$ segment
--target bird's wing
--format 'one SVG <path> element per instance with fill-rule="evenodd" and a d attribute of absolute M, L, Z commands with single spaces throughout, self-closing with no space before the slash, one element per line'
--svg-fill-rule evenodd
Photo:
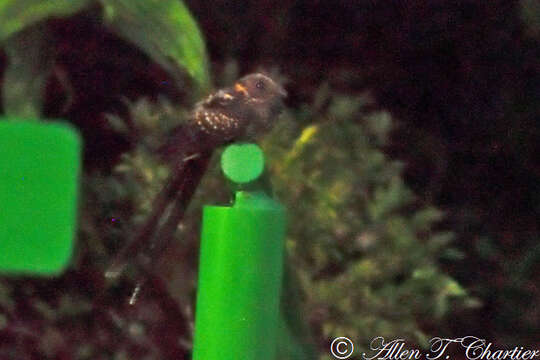
<path fill-rule="evenodd" d="M 206 108 L 210 108 L 228 106 L 237 100 L 237 96 L 232 91 L 228 90 L 220 90 L 210 95 L 202 101 L 198 103 L 196 107 L 203 106 Z"/>

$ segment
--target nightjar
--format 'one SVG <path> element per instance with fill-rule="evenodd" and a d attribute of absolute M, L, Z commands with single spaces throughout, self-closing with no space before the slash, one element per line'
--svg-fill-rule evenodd
<path fill-rule="evenodd" d="M 163 188 L 154 201 L 151 213 L 133 238 L 122 248 L 105 274 L 109 279 L 118 277 L 128 263 L 134 261 L 146 272 L 150 272 L 153 265 L 166 249 L 205 171 L 214 149 L 235 141 L 251 141 L 271 128 L 283 108 L 283 98 L 287 95 L 282 86 L 264 74 L 254 73 L 237 80 L 232 86 L 219 90 L 196 104 L 188 122 L 174 129 L 169 139 L 160 151 L 162 156 L 172 162 L 171 175 Z M 143 283 L 139 282 L 130 302 L 134 302 L 135 296 Z"/>

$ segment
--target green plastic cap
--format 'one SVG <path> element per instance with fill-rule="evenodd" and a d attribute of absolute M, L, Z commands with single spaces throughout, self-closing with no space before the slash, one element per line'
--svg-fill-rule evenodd
<path fill-rule="evenodd" d="M 227 178 L 234 183 L 239 184 L 243 184 L 251 182 L 260 177 L 264 169 L 264 156 L 260 147 L 255 144 L 249 143 L 245 144 L 229 145 L 224 151 L 221 158 L 221 166 L 224 173 Z"/>

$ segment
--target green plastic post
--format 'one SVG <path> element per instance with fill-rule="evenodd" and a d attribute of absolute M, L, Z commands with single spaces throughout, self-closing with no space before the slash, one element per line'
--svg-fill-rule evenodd
<path fill-rule="evenodd" d="M 69 262 L 72 253 L 76 219 L 79 167 L 80 169 L 80 138 L 75 130 L 63 124 L 23 121 L 0 121 L 0 273 L 42 275 L 55 275 L 61 272 Z M 9 120 L 20 120 L 11 117 Z"/>
<path fill-rule="evenodd" d="M 278 332 L 280 295 L 282 286 L 285 224 L 285 212 L 283 207 L 263 192 L 251 191 L 237 191 L 234 204 L 230 206 L 205 206 L 203 213 L 203 221 L 193 358 L 195 360 L 225 360 L 229 359 L 258 360 L 275 360 Z M 244 145 L 232 145 L 222 155 L 222 167 L 228 179 L 242 183 L 255 180 L 262 172 L 264 161 L 259 148 L 251 144 Z M 236 163 L 235 158 L 244 165 Z"/>

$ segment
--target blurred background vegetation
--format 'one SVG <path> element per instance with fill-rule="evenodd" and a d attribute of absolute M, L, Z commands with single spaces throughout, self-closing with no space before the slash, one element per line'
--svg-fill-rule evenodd
<path fill-rule="evenodd" d="M 212 88 L 230 84 L 236 77 L 258 69 L 279 70 L 288 91 L 287 110 L 273 132 L 262 141 L 277 197 L 291 210 L 287 251 L 295 279 L 294 294 L 286 293 L 284 300 L 301 303 L 300 319 L 308 325 L 321 359 L 328 359 L 328 345 L 335 336 L 348 336 L 362 349 L 375 337 L 401 338 L 424 347 L 431 336 L 452 337 L 475 335 L 504 347 L 538 346 L 540 254 L 538 220 L 540 211 L 539 117 L 540 72 L 540 8 L 535 1 L 410 1 L 406 2 L 269 0 L 240 2 L 224 1 L 73 1 L 1 0 L 0 25 L 3 112 L 65 119 L 78 126 L 86 142 L 78 251 L 70 270 L 59 279 L 0 278 L 0 354 L 9 358 L 121 359 L 152 358 L 189 358 L 195 293 L 200 209 L 203 204 L 229 202 L 228 189 L 215 165 L 207 174 L 172 249 L 165 257 L 136 306 L 126 305 L 137 271 L 116 283 L 106 283 L 101 274 L 109 261 L 150 211 L 151 200 L 167 176 L 167 167 L 156 159 L 154 150 L 165 141 L 169 129 L 185 120 L 193 103 Z"/>

